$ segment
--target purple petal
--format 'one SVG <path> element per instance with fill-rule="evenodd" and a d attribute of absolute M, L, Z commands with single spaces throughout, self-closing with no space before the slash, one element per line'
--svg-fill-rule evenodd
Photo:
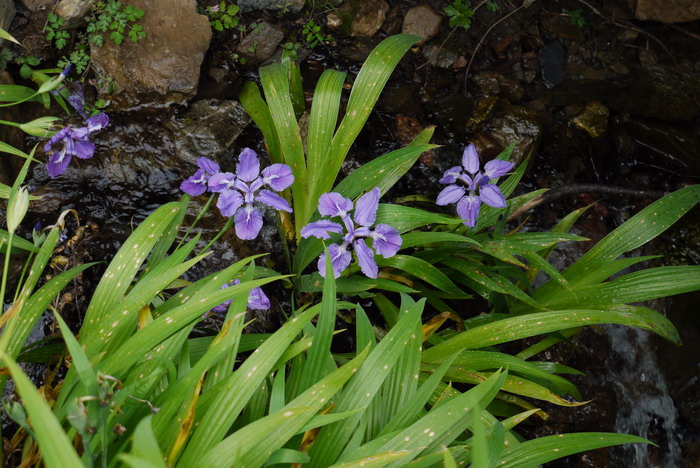
<path fill-rule="evenodd" d="M 443 177 L 438 181 L 443 184 L 452 184 L 459 178 L 462 173 L 462 167 L 456 166 L 447 170 L 443 175 Z"/>
<path fill-rule="evenodd" d="M 473 195 L 469 195 L 462 198 L 457 205 L 457 213 L 467 226 L 472 227 L 476 225 L 476 221 L 478 216 L 481 204 L 481 200 L 479 196 Z"/>
<path fill-rule="evenodd" d="M 249 309 L 256 310 L 268 310 L 270 307 L 270 300 L 259 286 L 251 290 L 249 294 L 247 304 Z"/>
<path fill-rule="evenodd" d="M 51 152 L 53 150 L 53 146 L 69 137 L 73 129 L 69 126 L 60 130 L 50 138 L 44 147 L 44 152 L 47 153 Z"/>
<path fill-rule="evenodd" d="M 238 163 L 236 169 L 236 176 L 246 182 L 250 182 L 257 178 L 259 174 L 259 160 L 255 151 L 249 148 L 244 148 L 240 154 Z"/>
<path fill-rule="evenodd" d="M 313 236 L 322 239 L 330 239 L 330 232 L 341 234 L 343 233 L 343 226 L 337 223 L 327 220 L 321 220 L 309 224 L 303 227 L 301 231 L 301 237 L 306 238 Z"/>
<path fill-rule="evenodd" d="M 353 246 L 356 253 L 359 265 L 363 274 L 370 278 L 377 278 L 378 271 L 378 267 L 374 259 L 374 253 L 365 243 L 364 239 L 358 239 L 353 242 Z"/>
<path fill-rule="evenodd" d="M 243 203 L 243 199 L 242 195 L 238 192 L 233 190 L 228 190 L 221 193 L 217 201 L 217 207 L 220 211 L 223 216 L 228 217 L 233 216 Z"/>
<path fill-rule="evenodd" d="M 236 180 L 236 176 L 230 172 L 223 173 L 217 173 L 208 178 L 208 183 L 209 189 L 213 192 L 221 192 L 231 190 L 234 186 Z M 198 170 L 196 174 L 204 174 L 207 169 L 201 168 L 203 169 Z"/>
<path fill-rule="evenodd" d="M 481 200 L 488 205 L 492 207 L 498 208 L 502 208 L 506 206 L 506 201 L 499 188 L 499 187 L 493 184 L 487 184 L 482 186 L 481 187 L 479 193 Z"/>
<path fill-rule="evenodd" d="M 257 237 L 263 224 L 262 214 L 250 205 L 246 205 L 245 207 L 239 209 L 234 216 L 235 228 L 237 236 L 243 240 L 251 240 Z"/>
<path fill-rule="evenodd" d="M 352 259 L 352 256 L 345 245 L 341 246 L 332 243 L 327 249 L 331 260 L 332 268 L 334 273 L 334 277 L 338 278 L 342 272 L 348 267 Z M 325 257 L 325 252 L 319 256 L 318 266 L 319 272 L 322 277 L 325 277 L 326 266 Z"/>
<path fill-rule="evenodd" d="M 462 160 L 462 164 L 466 171 L 470 174 L 476 174 L 479 170 L 479 157 L 474 144 L 469 144 L 464 151 Z"/>
<path fill-rule="evenodd" d="M 489 179 L 493 179 L 504 175 L 511 171 L 514 166 L 512 162 L 505 161 L 503 160 L 495 159 L 485 164 L 484 169 L 484 173 Z"/>
<path fill-rule="evenodd" d="M 342 218 L 346 216 L 353 208 L 352 201 L 335 192 L 323 193 L 319 199 L 318 209 L 320 214 L 324 216 L 329 216 L 331 217 L 338 216 Z"/>
<path fill-rule="evenodd" d="M 211 176 L 220 172 L 220 168 L 219 164 L 212 160 L 205 157 L 201 157 L 197 159 L 197 164 L 200 169 L 204 170 L 207 174 Z"/>
<path fill-rule="evenodd" d="M 370 235 L 373 239 L 372 246 L 376 252 L 386 258 L 394 256 L 402 246 L 402 238 L 395 228 L 387 224 L 380 223 L 376 226 L 374 231 Z"/>
<path fill-rule="evenodd" d="M 458 202 L 465 194 L 466 192 L 464 188 L 455 184 L 451 184 L 444 188 L 437 197 L 436 204 L 442 206 L 449 204 Z"/>
<path fill-rule="evenodd" d="M 101 113 L 94 116 L 89 117 L 86 121 L 88 132 L 90 134 L 94 133 L 103 129 L 106 128 L 109 122 L 109 116 L 105 113 Z"/>
<path fill-rule="evenodd" d="M 274 164 L 262 170 L 263 182 L 269 186 L 273 191 L 281 191 L 289 187 L 294 182 L 294 177 L 291 168 L 285 164 Z"/>
<path fill-rule="evenodd" d="M 274 209 L 288 212 L 292 213 L 292 209 L 288 204 L 287 200 L 268 190 L 261 190 L 256 198 L 259 201 L 265 204 L 274 208 Z"/>
<path fill-rule="evenodd" d="M 74 153 L 78 158 L 85 159 L 91 158 L 94 154 L 95 150 L 95 145 L 89 141 L 83 140 L 78 140 L 74 142 Z"/>
<path fill-rule="evenodd" d="M 201 183 L 192 181 L 193 177 L 190 177 L 182 182 L 180 186 L 180 190 L 191 196 L 197 196 L 203 194 L 206 190 L 206 185 Z"/>
<path fill-rule="evenodd" d="M 232 301 L 231 300 L 227 300 L 227 301 L 215 307 L 210 310 L 210 313 L 226 313 Z"/>
<path fill-rule="evenodd" d="M 67 152 L 66 147 L 61 151 L 56 153 L 49 157 L 49 159 L 46 165 L 49 175 L 49 176 L 53 178 L 63 173 L 66 169 L 71 159 L 71 154 Z"/>
<path fill-rule="evenodd" d="M 376 187 L 358 199 L 355 205 L 354 219 L 356 223 L 362 226 L 368 227 L 374 224 L 378 207 L 378 202 L 380 194 L 380 189 Z"/>

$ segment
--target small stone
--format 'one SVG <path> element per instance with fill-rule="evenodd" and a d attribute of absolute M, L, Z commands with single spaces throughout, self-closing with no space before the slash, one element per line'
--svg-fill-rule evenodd
<path fill-rule="evenodd" d="M 455 52 L 439 46 L 430 44 L 423 48 L 423 55 L 430 64 L 442 68 L 451 68 L 457 61 L 460 55 Z"/>
<path fill-rule="evenodd" d="M 583 111 L 573 118 L 572 120 L 575 126 L 585 131 L 593 138 L 599 138 L 605 131 L 608 124 L 609 112 L 608 108 L 598 101 L 589 101 L 586 105 Z"/>
<path fill-rule="evenodd" d="M 237 3 L 242 13 L 244 13 L 266 9 L 271 10 L 280 10 L 287 12 L 297 13 L 302 10 L 305 4 L 305 0 L 238 0 Z"/>
<path fill-rule="evenodd" d="M 436 36 L 439 32 L 443 17 L 430 6 L 424 4 L 409 9 L 404 18 L 401 32 L 404 34 L 411 34 L 418 35 L 424 39 L 417 44 L 421 45 Z"/>
<path fill-rule="evenodd" d="M 267 22 L 262 21 L 256 29 L 245 37 L 236 48 L 236 52 L 242 56 L 256 63 L 263 62 L 271 57 L 284 37 L 284 32 L 276 26 Z"/>
<path fill-rule="evenodd" d="M 77 25 L 88 13 L 94 6 L 97 0 L 61 0 L 56 6 L 55 11 L 56 15 L 64 19 L 64 27 L 72 27 Z"/>
<path fill-rule="evenodd" d="M 571 22 L 569 17 L 556 14 L 546 13 L 542 13 L 540 16 L 542 27 L 551 33 L 559 37 L 576 41 L 581 43 L 585 38 L 585 36 L 582 29 Z"/>
<path fill-rule="evenodd" d="M 609 65 L 610 70 L 611 70 L 616 73 L 621 75 L 625 75 L 629 74 L 629 68 L 622 63 L 620 62 L 615 62 Z"/>
<path fill-rule="evenodd" d="M 385 0 L 348 0 L 342 4 L 339 8 L 327 15 L 327 26 L 331 29 L 337 30 L 339 33 L 356 37 L 371 37 L 380 29 L 386 17 L 389 7 Z"/>

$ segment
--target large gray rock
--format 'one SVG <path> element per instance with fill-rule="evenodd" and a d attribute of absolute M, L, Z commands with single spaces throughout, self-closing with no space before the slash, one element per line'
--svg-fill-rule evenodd
<path fill-rule="evenodd" d="M 156 108 L 175 103 L 184 103 L 195 94 L 199 79 L 200 67 L 212 36 L 208 17 L 196 13 L 196 0 L 130 0 L 129 4 L 146 11 L 140 22 L 147 36 L 136 43 L 127 40 L 118 46 L 107 40 L 102 47 L 91 46 L 92 63 L 98 76 L 112 80 L 100 84 L 101 97 L 112 100 L 111 108 L 115 110 L 127 110 L 137 108 Z M 107 93 L 109 87 L 117 87 L 112 94 Z"/>
<path fill-rule="evenodd" d="M 263 20 L 256 29 L 245 37 L 236 48 L 236 52 L 240 55 L 256 63 L 263 62 L 271 57 L 282 40 L 284 36 L 284 32 L 278 27 Z"/>
<path fill-rule="evenodd" d="M 380 29 L 386 17 L 389 7 L 387 3 L 383 0 L 348 0 L 341 5 L 337 10 L 330 12 L 327 16 L 327 26 L 337 31 L 342 34 L 358 37 L 371 37 Z"/>
<path fill-rule="evenodd" d="M 444 16 L 435 11 L 431 6 L 423 4 L 409 9 L 404 18 L 401 32 L 404 34 L 412 34 L 417 35 L 423 38 L 419 45 L 433 38 L 438 34 Z"/>
<path fill-rule="evenodd" d="M 94 6 L 97 0 L 62 0 L 56 5 L 55 12 L 58 16 L 64 18 L 64 27 L 71 27 L 77 25 L 88 13 Z"/>
<path fill-rule="evenodd" d="M 696 0 L 631 0 L 634 5 L 634 14 L 636 19 L 658 21 L 666 23 L 674 23 L 695 21 L 700 19 L 700 2 Z"/>
<path fill-rule="evenodd" d="M 243 13 L 265 9 L 289 11 L 295 13 L 300 11 L 305 6 L 305 0 L 239 0 L 237 4 Z"/>

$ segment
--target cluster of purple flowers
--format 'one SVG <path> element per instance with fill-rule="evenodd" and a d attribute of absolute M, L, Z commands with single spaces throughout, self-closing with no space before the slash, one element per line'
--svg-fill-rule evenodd
<path fill-rule="evenodd" d="M 468 227 L 475 227 L 482 202 L 496 208 L 502 208 L 506 206 L 506 201 L 498 186 L 492 183 L 495 179 L 508 173 L 514 167 L 513 163 L 496 159 L 485 164 L 483 173 L 480 169 L 479 157 L 474 145 L 470 143 L 464 151 L 462 159 L 462 166 L 456 166 L 446 171 L 439 182 L 448 185 L 439 194 L 436 201 L 436 205 L 446 205 L 452 203 L 457 203 L 457 213 Z"/>
<path fill-rule="evenodd" d="M 378 224 L 371 230 L 376 220 L 376 215 L 380 193 L 380 188 L 375 188 L 357 200 L 355 207 L 353 218 L 348 213 L 354 209 L 352 201 L 335 192 L 325 193 L 320 197 L 318 208 L 320 214 L 327 217 L 339 217 L 343 224 L 328 220 L 321 220 L 309 224 L 301 230 L 302 237 L 307 238 L 312 236 L 322 239 L 330 239 L 330 233 L 344 234 L 341 239 L 341 243 L 331 244 L 328 248 L 328 252 L 334 274 L 336 278 L 349 266 L 352 260 L 352 255 L 348 249 L 351 245 L 357 256 L 358 263 L 363 273 L 369 278 L 377 278 L 378 267 L 374 258 L 375 252 L 386 258 L 394 256 L 401 247 L 402 240 L 397 230 L 388 224 Z M 319 273 L 325 277 L 326 265 L 326 257 L 323 253 L 319 258 L 318 265 Z M 372 249 L 367 245 L 366 239 L 372 239 Z"/>
<path fill-rule="evenodd" d="M 180 189 L 191 196 L 200 195 L 207 191 L 220 194 L 216 204 L 222 215 L 227 217 L 234 216 L 236 234 L 240 239 L 247 240 L 255 239 L 261 230 L 263 221 L 261 212 L 253 205 L 257 201 L 281 211 L 293 212 L 288 202 L 276 193 L 288 188 L 294 180 L 291 168 L 285 164 L 273 164 L 260 171 L 260 164 L 256 152 L 249 148 L 244 148 L 240 155 L 235 174 L 230 172 L 221 172 L 219 165 L 215 162 L 203 157 L 198 159 L 197 164 L 199 168 L 194 175 L 182 182 Z"/>
<path fill-rule="evenodd" d="M 268 310 L 270 307 L 270 300 L 260 287 L 255 287 L 249 293 L 247 303 L 247 307 L 252 310 Z M 231 303 L 231 300 L 229 300 L 211 309 L 209 313 L 226 313 Z M 231 286 L 240 284 L 240 280 L 235 278 L 232 282 L 224 284 L 220 289 L 225 289 Z"/>

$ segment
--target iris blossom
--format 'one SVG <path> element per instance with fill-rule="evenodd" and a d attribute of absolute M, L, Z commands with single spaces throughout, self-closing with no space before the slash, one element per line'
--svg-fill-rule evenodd
<path fill-rule="evenodd" d="M 78 127 L 74 128 L 70 126 L 64 128 L 51 137 L 44 147 L 44 152 L 50 155 L 46 167 L 51 178 L 56 177 L 64 172 L 73 156 L 83 159 L 90 159 L 94 154 L 95 148 L 94 144 L 89 141 L 89 136 L 105 128 L 109 122 L 109 117 L 103 113 L 87 118 L 85 127 Z M 59 149 L 55 148 L 60 145 L 63 146 Z"/>
<path fill-rule="evenodd" d="M 270 303 L 269 299 L 260 287 L 256 287 L 250 290 L 247 303 L 247 307 L 252 310 L 268 310 L 270 307 Z M 212 308 L 210 312 L 217 313 L 225 313 L 230 305 L 231 300 L 228 300 L 220 305 Z M 225 289 L 231 286 L 240 284 L 240 279 L 234 279 L 231 283 L 227 283 L 222 286 L 221 289 Z"/>
<path fill-rule="evenodd" d="M 484 167 L 484 172 L 480 171 L 479 157 L 474 145 L 470 143 L 464 151 L 462 159 L 462 166 L 456 166 L 446 171 L 439 182 L 448 185 L 439 194 L 436 201 L 436 205 L 446 205 L 452 203 L 457 203 L 457 213 L 467 226 L 471 227 L 475 226 L 482 202 L 494 208 L 502 208 L 506 206 L 506 201 L 498 186 L 492 183 L 493 179 L 497 178 L 506 174 L 514 167 L 514 163 L 496 159 L 488 162 Z"/>
<path fill-rule="evenodd" d="M 352 260 L 352 255 L 348 249 L 351 245 L 356 254 L 359 266 L 366 277 L 377 278 L 378 267 L 374 259 L 375 252 L 386 258 L 394 256 L 401 247 L 402 240 L 397 230 L 388 224 L 377 224 L 372 231 L 370 227 L 375 223 L 380 193 L 380 188 L 375 188 L 357 200 L 352 219 L 348 213 L 354 209 L 352 201 L 335 192 L 326 193 L 320 196 L 318 208 L 320 214 L 327 217 L 339 217 L 343 224 L 328 220 L 320 220 L 309 224 L 301 230 L 302 237 L 307 238 L 312 236 L 322 239 L 330 239 L 330 233 L 344 234 L 340 244 L 331 244 L 328 248 L 328 253 L 330 257 L 335 278 L 340 276 L 341 272 L 349 266 Z M 319 257 L 318 267 L 320 275 L 325 277 L 326 265 L 325 252 Z M 366 239 L 372 239 L 372 249 L 366 243 Z"/>
<path fill-rule="evenodd" d="M 220 166 L 214 161 L 204 157 L 200 157 L 197 161 L 197 165 L 199 168 L 194 175 L 188 178 L 181 183 L 180 188 L 182 191 L 192 196 L 197 196 L 202 194 L 207 191 L 209 178 L 214 175 L 220 172 Z"/>
<path fill-rule="evenodd" d="M 210 191 L 220 193 L 217 204 L 222 215 L 227 217 L 234 216 L 236 233 L 239 238 L 245 240 L 255 239 L 258 235 L 263 224 L 262 213 L 253 205 L 256 201 L 267 205 L 277 210 L 293 212 L 287 201 L 276 193 L 287 188 L 293 183 L 294 179 L 291 168 L 285 164 L 273 164 L 260 171 L 260 164 L 256 152 L 249 148 L 244 148 L 240 155 L 235 174 L 228 172 L 215 174 L 208 179 L 208 187 Z"/>

